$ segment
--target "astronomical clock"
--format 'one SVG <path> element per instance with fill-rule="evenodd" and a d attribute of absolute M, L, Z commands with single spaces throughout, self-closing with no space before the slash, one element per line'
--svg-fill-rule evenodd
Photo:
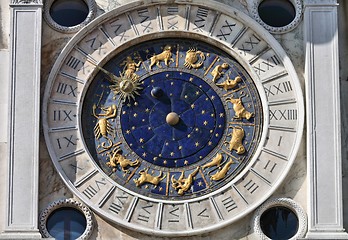
<path fill-rule="evenodd" d="M 207 3 L 203 5 L 201 0 L 184 3 L 164 4 L 160 3 L 142 4 L 138 2 L 123 6 L 96 19 L 75 35 L 60 54 L 50 74 L 44 97 L 43 110 L 43 121 L 45 137 L 52 160 L 61 177 L 72 192 L 94 211 L 108 220 L 134 230 L 160 235 L 189 235 L 212 231 L 236 221 L 252 211 L 272 194 L 290 169 L 298 148 L 303 126 L 303 102 L 299 83 L 291 62 L 277 42 L 251 19 L 237 10 L 227 11 L 224 5 Z"/>

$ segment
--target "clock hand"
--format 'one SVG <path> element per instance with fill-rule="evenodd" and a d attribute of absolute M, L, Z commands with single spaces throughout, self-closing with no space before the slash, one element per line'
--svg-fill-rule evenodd
<path fill-rule="evenodd" d="M 101 67 L 97 65 L 93 62 L 91 60 L 87 59 L 87 61 L 96 67 L 100 70 L 105 74 L 110 77 L 110 81 L 114 83 L 118 82 L 120 81 L 120 77 L 118 77 L 112 73 Z"/>

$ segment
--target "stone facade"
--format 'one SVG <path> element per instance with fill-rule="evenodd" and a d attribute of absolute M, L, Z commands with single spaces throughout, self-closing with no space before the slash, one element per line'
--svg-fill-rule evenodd
<path fill-rule="evenodd" d="M 348 96 L 345 90 L 347 83 L 346 56 L 348 47 L 346 34 L 348 5 L 345 1 L 327 0 L 323 1 L 305 0 L 300 2 L 303 12 L 297 26 L 287 32 L 279 34 L 273 32 L 273 37 L 278 41 L 289 57 L 298 76 L 306 104 L 306 122 L 301 144 L 293 164 L 288 174 L 272 195 L 272 198 L 289 198 L 303 208 L 308 220 L 306 239 L 348 239 L 344 229 L 348 228 L 348 205 L 347 178 L 348 168 L 347 139 L 348 112 L 345 107 Z M 0 238 L 39 238 L 38 222 L 40 212 L 44 211 L 53 201 L 69 198 L 80 200 L 65 184 L 52 163 L 43 134 L 43 128 L 39 123 L 41 118 L 39 108 L 42 104 L 45 88 L 52 68 L 58 56 L 76 33 L 72 31 L 57 31 L 42 16 L 42 10 L 46 5 L 40 1 L 7 1 L 0 1 L 0 73 L 0 109 L 2 113 L 0 127 L 0 154 L 1 158 L 0 177 L 2 184 L 0 188 L 0 216 L 8 216 L 0 219 L 0 226 L 3 233 Z M 186 239 L 260 239 L 252 226 L 255 210 L 232 224 L 215 231 L 195 236 L 190 236 Z M 94 229 L 89 239 L 164 239 L 133 231 L 111 223 L 94 213 Z M 96 17 L 100 17 L 117 8 L 134 1 L 124 0 L 96 0 Z M 218 0 L 252 17 L 256 0 Z M 18 59 L 25 55 L 25 62 L 14 62 L 15 55 Z M 14 33 L 25 46 L 14 41 Z"/>

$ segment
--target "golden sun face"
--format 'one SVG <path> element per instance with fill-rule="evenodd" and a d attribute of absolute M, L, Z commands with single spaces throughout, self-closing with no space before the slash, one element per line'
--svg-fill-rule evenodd
<path fill-rule="evenodd" d="M 115 94 L 114 98 L 116 98 L 116 95 L 120 95 L 119 96 L 123 101 L 132 99 L 134 100 L 136 95 L 139 95 L 139 91 L 142 90 L 142 83 L 140 82 L 136 79 L 131 79 L 123 77 L 122 78 L 121 76 L 120 81 L 118 81 L 113 85 L 110 86 L 110 88 L 114 93 Z"/>

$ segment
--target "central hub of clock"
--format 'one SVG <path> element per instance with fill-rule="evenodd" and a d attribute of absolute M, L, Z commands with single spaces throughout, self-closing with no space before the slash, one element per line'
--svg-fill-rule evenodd
<path fill-rule="evenodd" d="M 169 125 L 174 126 L 178 124 L 180 120 L 180 118 L 178 114 L 174 112 L 169 113 L 166 117 L 166 121 Z"/>

